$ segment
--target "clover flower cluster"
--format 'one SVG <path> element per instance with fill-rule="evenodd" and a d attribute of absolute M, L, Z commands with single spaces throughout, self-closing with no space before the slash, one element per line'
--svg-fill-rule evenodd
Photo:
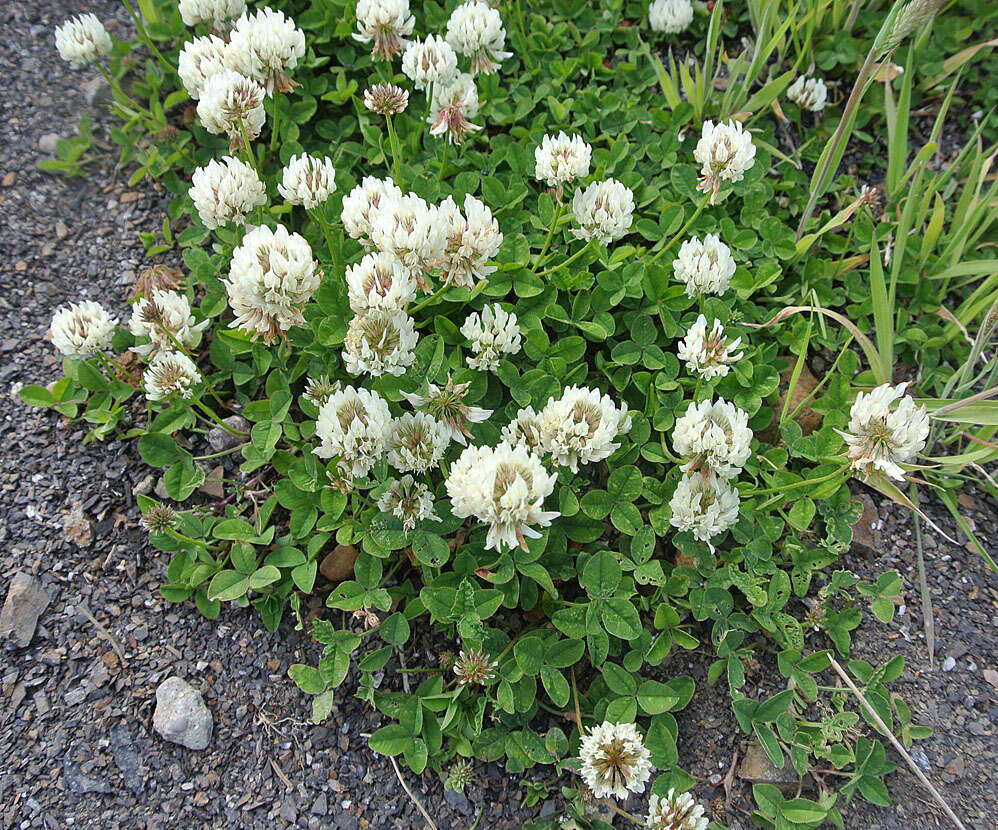
<path fill-rule="evenodd" d="M 715 124 L 708 120 L 702 125 L 702 133 L 694 152 L 694 158 L 701 166 L 701 175 L 697 189 L 710 195 L 710 203 L 714 205 L 723 185 L 740 182 L 754 163 L 756 150 L 749 132 L 745 131 L 739 122 L 733 121 Z"/>
<path fill-rule="evenodd" d="M 239 159 L 231 156 L 224 156 L 221 161 L 211 160 L 206 166 L 197 168 L 192 175 L 192 184 L 188 192 L 201 220 L 207 228 L 214 229 L 232 222 L 243 224 L 246 216 L 256 208 L 265 205 L 267 201 L 266 187 L 260 179 L 256 169 Z"/>
<path fill-rule="evenodd" d="M 827 88 L 823 80 L 818 78 L 799 76 L 787 90 L 787 97 L 802 109 L 818 112 L 825 108 L 827 96 Z"/>
<path fill-rule="evenodd" d="M 456 52 L 471 59 L 471 75 L 496 73 L 500 61 L 513 55 L 504 50 L 506 34 L 499 11 L 483 0 L 468 0 L 455 8 L 447 21 L 446 41 Z"/>
<path fill-rule="evenodd" d="M 641 794 L 653 770 L 651 755 L 634 723 L 617 723 L 606 721 L 591 729 L 582 736 L 579 749 L 580 775 L 594 797 L 599 798 L 611 797 L 625 799 L 630 793 Z"/>
<path fill-rule="evenodd" d="M 739 516 L 740 502 L 738 491 L 731 484 L 749 457 L 752 437 L 747 414 L 723 399 L 689 404 L 686 413 L 677 420 L 673 434 L 674 449 L 686 459 L 681 466 L 682 474 L 670 502 L 672 526 L 712 546 L 711 540 L 735 524 Z M 687 297 L 700 298 L 707 294 L 722 295 L 727 289 L 736 267 L 730 251 L 715 235 L 707 234 L 703 241 L 695 237 L 684 242 L 673 265 L 676 276 L 685 284 Z M 707 380 L 727 376 L 731 366 L 742 357 L 741 338 L 727 339 L 720 320 L 710 321 L 700 313 L 678 345 L 677 355 L 689 371 Z"/>
<path fill-rule="evenodd" d="M 626 235 L 633 221 L 633 214 L 635 205 L 632 191 L 617 180 L 611 178 L 606 180 L 592 183 L 583 190 L 576 190 L 572 204 L 573 212 L 579 227 L 572 230 L 572 234 L 578 238 L 589 240 L 594 239 L 606 245 Z"/>
<path fill-rule="evenodd" d="M 644 826 L 653 830 L 706 830 L 709 820 L 702 805 L 696 804 L 690 793 L 676 793 L 675 789 L 670 789 L 663 798 L 653 794 L 649 800 L 649 809 Z"/>
<path fill-rule="evenodd" d="M 907 384 L 901 383 L 894 386 L 887 384 L 881 385 L 866 393 L 860 392 L 852 406 L 847 431 L 837 431 L 846 441 L 846 456 L 850 461 L 850 467 L 866 476 L 879 472 L 891 478 L 903 480 L 905 472 L 901 464 L 911 459 L 924 448 L 929 430 L 929 417 L 925 407 L 917 405 L 912 397 L 906 394 Z"/>
<path fill-rule="evenodd" d="M 257 226 L 246 233 L 240 245 L 234 250 L 230 264 L 228 279 L 222 281 L 228 293 L 228 302 L 236 317 L 229 326 L 249 331 L 254 339 L 261 335 L 267 344 L 273 343 L 290 328 L 304 323 L 303 307 L 318 287 L 321 275 L 308 242 L 301 236 L 279 224 L 273 229 L 266 225 Z"/>
<path fill-rule="evenodd" d="M 596 389 L 572 386 L 564 389 L 560 397 L 551 397 L 538 414 L 529 406 L 520 410 L 514 420 L 502 430 L 502 439 L 511 443 L 520 443 L 540 453 L 550 455 L 553 464 L 569 467 L 573 473 L 578 472 L 579 466 L 607 459 L 620 446 L 616 439 L 630 430 L 631 418 L 625 404 L 616 405 L 609 395 L 603 395 Z"/>
<path fill-rule="evenodd" d="M 83 301 L 58 309 L 54 314 L 50 327 L 50 337 L 57 349 L 69 358 L 85 359 L 104 352 L 110 346 L 116 323 L 109 313 L 98 303 L 93 301 Z"/>
<path fill-rule="evenodd" d="M 694 11 L 691 0 L 654 0 L 649 8 L 649 22 L 652 30 L 673 34 L 681 32 L 688 28 L 693 19 Z"/>
<path fill-rule="evenodd" d="M 737 521 L 739 510 L 739 494 L 730 483 L 738 474 L 749 457 L 752 434 L 746 413 L 723 399 L 690 403 L 685 414 L 677 419 L 673 434 L 674 449 L 686 459 L 680 468 L 683 473 L 670 503 L 672 513 L 671 524 L 679 530 L 692 532 L 694 537 L 709 544 L 714 537 L 728 529 Z"/>
<path fill-rule="evenodd" d="M 207 24 L 218 31 L 229 26 L 231 20 L 239 17 L 245 13 L 246 7 L 246 0 L 179 0 L 179 10 L 184 24 L 191 27 L 201 24 Z"/>
<path fill-rule="evenodd" d="M 295 85 L 289 74 L 305 55 L 305 34 L 281 11 L 263 7 L 251 13 L 246 11 L 245 0 L 181 0 L 180 11 L 185 24 L 191 26 L 207 22 L 215 32 L 185 42 L 179 56 L 177 71 L 182 83 L 192 100 L 197 101 L 197 114 L 206 130 L 212 133 L 229 136 L 232 150 L 258 137 L 266 120 L 264 99 L 275 92 L 290 92 Z"/>
<path fill-rule="evenodd" d="M 93 13 L 86 13 L 70 19 L 56 29 L 55 34 L 56 47 L 61 58 L 66 61 L 75 69 L 94 62 L 111 51 L 113 45 L 110 36 L 101 22 Z"/>
<path fill-rule="evenodd" d="M 497 305 L 487 306 L 480 313 L 474 312 L 467 317 L 460 330 L 464 337 L 471 342 L 472 355 L 467 358 L 467 363 L 470 368 L 494 373 L 498 370 L 501 356 L 505 354 L 513 355 L 519 353 L 521 346 L 521 334 L 516 315 Z"/>
<path fill-rule="evenodd" d="M 400 520 L 405 531 L 413 531 L 418 521 L 440 521 L 440 517 L 435 513 L 433 496 L 425 483 L 416 481 L 412 475 L 406 474 L 397 480 L 393 479 L 388 482 L 388 489 L 378 498 L 377 507 L 383 512 L 392 514 Z"/>
<path fill-rule="evenodd" d="M 535 177 L 549 186 L 560 190 L 565 185 L 589 176 L 593 148 L 578 135 L 568 136 L 562 130 L 557 136 L 545 135 L 540 145 L 535 148 Z"/>
<path fill-rule="evenodd" d="M 189 348 L 196 346 L 200 339 L 200 334 L 210 323 L 207 319 L 197 323 L 193 314 L 187 297 L 175 291 L 156 289 L 147 297 L 140 297 L 134 305 L 129 323 L 129 329 L 134 336 L 149 341 L 131 347 L 132 351 L 142 356 L 173 350 L 178 344 L 182 347 Z"/>
<path fill-rule="evenodd" d="M 539 456 L 522 445 L 513 445 L 503 442 L 494 447 L 467 447 L 450 468 L 445 484 L 454 515 L 460 518 L 474 517 L 488 524 L 485 549 L 520 548 L 527 550 L 527 539 L 541 537 L 534 526 L 547 527 L 560 514 L 556 511 L 544 511 L 543 502 L 553 491 L 557 477 L 547 472 Z"/>
<path fill-rule="evenodd" d="M 283 170 L 281 182 L 278 186 L 278 191 L 289 204 L 303 206 L 307 211 L 316 208 L 327 200 L 336 189 L 335 170 L 331 160 L 325 157 L 317 157 L 306 154 L 292 156 Z"/>

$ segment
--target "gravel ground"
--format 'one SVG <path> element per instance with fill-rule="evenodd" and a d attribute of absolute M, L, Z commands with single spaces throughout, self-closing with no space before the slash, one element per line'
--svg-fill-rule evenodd
<path fill-rule="evenodd" d="M 191 605 L 169 605 L 159 595 L 168 557 L 150 548 L 139 528 L 134 494 L 153 486 L 152 474 L 128 443 L 83 444 L 85 430 L 50 413 L 25 407 L 10 392 L 18 384 L 47 383 L 59 375 L 59 362 L 44 334 L 56 306 L 85 296 L 125 314 L 124 291 L 146 261 L 136 233 L 159 228 L 167 198 L 152 186 L 129 187 L 112 148 L 99 148 L 88 179 L 57 178 L 37 172 L 36 162 L 50 153 L 51 134 L 70 136 L 88 104 L 84 86 L 92 71 L 73 72 L 56 58 L 50 31 L 68 15 L 90 10 L 128 30 L 120 4 L 107 0 L 26 0 L 3 4 L 0 63 L 6 82 L 0 94 L 0 208 L 5 219 L 0 259 L 0 389 L 6 402 L 0 427 L 0 592 L 4 597 L 17 571 L 36 575 L 51 600 L 28 647 L 2 646 L 0 709 L 0 810 L 4 827 L 265 827 L 410 828 L 424 825 L 388 762 L 367 749 L 365 737 L 383 722 L 353 697 L 350 678 L 326 725 L 310 725 L 307 702 L 286 677 L 289 664 L 315 661 L 318 648 L 287 624 L 270 635 L 251 613 L 227 607 L 217 622 L 206 622 Z M 900 652 L 908 667 L 894 687 L 935 735 L 919 744 L 915 757 L 970 827 L 992 827 L 998 804 L 993 784 L 998 656 L 993 638 L 998 592 L 980 557 L 929 532 L 926 553 L 937 631 L 936 665 L 930 670 L 922 632 L 910 522 L 901 510 L 882 504 L 870 530 L 877 538 L 841 563 L 867 578 L 896 567 L 905 579 L 904 607 L 888 626 L 866 619 L 854 638 L 855 656 L 879 663 Z M 723 691 L 705 686 L 711 655 L 701 651 L 673 656 L 662 670 L 692 674 L 699 683 L 694 705 L 680 715 L 681 765 L 700 779 L 697 795 L 706 802 L 723 795 L 719 780 L 744 747 Z M 467 796 L 445 793 L 436 775 L 405 776 L 440 828 L 507 828 L 558 810 L 555 798 L 527 808 L 522 787 L 494 765 L 481 765 Z M 164 741 L 151 729 L 156 686 L 172 674 L 182 676 L 203 693 L 215 723 L 209 748 L 198 753 Z M 881 810 L 858 800 L 846 810 L 846 828 L 943 827 L 943 818 L 903 766 L 887 780 L 896 804 Z M 992 551 L 998 539 L 995 504 L 970 492 L 960 502 Z M 749 784 L 736 778 L 725 820 L 732 828 L 751 826 L 739 809 L 748 806 Z M 749 678 L 749 693 L 774 681 L 762 667 Z M 109 121 L 95 111 L 99 134 Z"/>

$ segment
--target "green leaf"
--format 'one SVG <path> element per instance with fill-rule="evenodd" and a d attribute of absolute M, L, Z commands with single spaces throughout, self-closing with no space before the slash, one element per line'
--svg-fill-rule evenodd
<path fill-rule="evenodd" d="M 325 691 L 326 686 L 317 669 L 307 665 L 301 664 L 294 664 L 289 668 L 288 673 L 291 678 L 305 694 L 317 695 Z"/>
<path fill-rule="evenodd" d="M 412 543 L 412 550 L 417 559 L 424 564 L 434 567 L 440 567 L 446 563 L 450 555 L 449 544 L 440 536 L 426 531 L 418 530 L 413 538 Z"/>
<path fill-rule="evenodd" d="M 186 457 L 187 453 L 181 449 L 170 435 L 164 433 L 154 432 L 140 436 L 138 443 L 138 451 L 145 462 L 154 467 L 166 467 Z"/>
<path fill-rule="evenodd" d="M 256 591 L 271 584 L 277 581 L 281 578 L 280 570 L 272 565 L 264 565 L 249 576 L 249 586 Z"/>
<path fill-rule="evenodd" d="M 592 556 L 584 567 L 581 579 L 581 583 L 591 597 L 600 598 L 612 596 L 620 582 L 622 575 L 620 565 L 611 553 L 604 551 Z"/>
<path fill-rule="evenodd" d="M 213 577 L 208 588 L 208 599 L 223 601 L 231 601 L 244 596 L 249 588 L 249 581 L 247 577 L 235 570 L 223 570 Z"/>
<path fill-rule="evenodd" d="M 407 749 L 412 744 L 412 737 L 408 730 L 398 723 L 394 723 L 383 727 L 374 732 L 369 739 L 370 748 L 380 754 L 390 756 L 398 755 Z"/>
<path fill-rule="evenodd" d="M 601 617 L 606 630 L 611 634 L 622 639 L 631 640 L 639 636 L 642 630 L 638 613 L 631 601 L 623 598 L 614 597 L 603 601 Z"/>
<path fill-rule="evenodd" d="M 56 400 L 52 393 L 46 388 L 38 385 L 28 385 L 21 388 L 18 393 L 21 400 L 27 404 L 32 406 L 47 407 L 54 405 Z"/>

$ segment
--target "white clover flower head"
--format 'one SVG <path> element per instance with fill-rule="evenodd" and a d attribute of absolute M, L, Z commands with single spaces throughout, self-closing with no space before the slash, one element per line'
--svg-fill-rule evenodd
<path fill-rule="evenodd" d="M 409 0 L 358 0 L 356 10 L 358 31 L 352 35 L 359 42 L 372 43 L 372 58 L 390 61 L 394 55 L 402 53 L 407 43 L 406 37 L 412 34 L 416 22 L 410 11 Z"/>
<path fill-rule="evenodd" d="M 185 44 L 178 57 L 178 76 L 192 100 L 198 100 L 201 96 L 208 78 L 226 70 L 226 42 L 215 35 L 194 38 Z"/>
<path fill-rule="evenodd" d="M 359 240 L 364 247 L 368 249 L 372 247 L 371 237 L 373 220 L 382 206 L 386 206 L 391 201 L 402 198 L 402 192 L 393 182 L 391 178 L 379 179 L 372 177 L 365 177 L 360 184 L 356 186 L 343 198 L 341 218 L 345 230 L 350 237 Z"/>
<path fill-rule="evenodd" d="M 453 48 L 443 38 L 431 34 L 424 40 L 411 41 L 406 47 L 402 57 L 402 70 L 418 90 L 424 90 L 431 84 L 449 85 L 457 75 L 457 56 Z"/>
<path fill-rule="evenodd" d="M 221 30 L 228 25 L 231 20 L 237 18 L 246 11 L 246 0 L 179 0 L 179 10 L 184 24 L 191 27 L 204 23 L 217 30 Z"/>
<path fill-rule="evenodd" d="M 157 401 L 176 396 L 185 399 L 191 399 L 193 395 L 193 386 L 200 382 L 201 375 L 195 363 L 187 356 L 177 351 L 157 353 L 143 373 L 143 384 L 147 400 Z"/>
<path fill-rule="evenodd" d="M 390 465 L 402 473 L 412 472 L 423 473 L 439 463 L 450 441 L 450 432 L 444 425 L 425 412 L 405 414 L 393 420 L 389 433 L 387 458 Z"/>
<path fill-rule="evenodd" d="M 141 520 L 142 527 L 150 533 L 164 533 L 176 526 L 178 519 L 176 511 L 168 505 L 160 503 L 154 503 L 144 510 Z"/>
<path fill-rule="evenodd" d="M 740 501 L 738 491 L 727 481 L 710 474 L 704 475 L 699 472 L 685 473 L 677 486 L 670 503 L 672 514 L 670 523 L 679 530 L 692 532 L 694 537 L 709 544 L 713 538 L 735 524 L 738 520 Z"/>
<path fill-rule="evenodd" d="M 54 314 L 50 328 L 50 335 L 53 343 L 60 352 L 72 358 L 85 359 L 109 348 L 116 324 L 116 322 L 99 303 L 92 301 L 83 301 L 58 309 Z"/>
<path fill-rule="evenodd" d="M 197 113 L 206 130 L 213 134 L 229 136 L 232 147 L 240 147 L 243 141 L 242 130 L 245 129 L 246 138 L 251 141 L 260 135 L 266 116 L 264 107 L 265 89 L 254 80 L 230 69 L 208 76 L 202 88 L 197 107 Z"/>
<path fill-rule="evenodd" d="M 372 112 L 388 117 L 404 112 L 408 105 L 409 99 L 409 93 L 403 88 L 391 83 L 379 83 L 366 88 L 363 98 L 365 107 Z"/>
<path fill-rule="evenodd" d="M 278 190 L 288 203 L 301 206 L 310 211 L 325 202 L 336 189 L 334 167 L 330 158 L 303 154 L 292 156 L 283 170 L 281 182 L 278 186 Z"/>
<path fill-rule="evenodd" d="M 671 788 L 663 798 L 653 794 L 649 801 L 649 809 L 644 826 L 653 830 L 706 830 L 709 822 L 702 805 L 697 804 L 689 793 L 677 793 Z"/>
<path fill-rule="evenodd" d="M 306 385 L 301 397 L 308 401 L 319 409 L 329 398 L 334 393 L 339 390 L 341 385 L 339 381 L 331 381 L 328 375 L 324 374 L 316 378 L 308 377 L 306 381 Z"/>
<path fill-rule="evenodd" d="M 479 109 L 479 102 L 477 90 L 473 77 L 467 73 L 459 73 L 448 83 L 442 82 L 433 86 L 430 110 L 428 121 L 431 135 L 447 134 L 448 140 L 461 145 L 467 133 L 482 130 L 481 126 L 470 121 L 477 116 Z"/>
<path fill-rule="evenodd" d="M 381 251 L 364 255 L 359 263 L 346 267 L 346 278 L 349 305 L 357 315 L 370 310 L 393 311 L 401 310 L 410 302 L 415 299 L 417 286 L 409 270 L 403 266 L 393 254 Z"/>
<path fill-rule="evenodd" d="M 438 208 L 438 218 L 441 223 L 446 225 L 447 240 L 441 266 L 442 278 L 445 283 L 473 288 L 478 280 L 484 280 L 498 268 L 486 264 L 497 256 L 503 241 L 503 235 L 489 208 L 481 201 L 469 194 L 464 197 L 464 215 L 449 195 Z"/>
<path fill-rule="evenodd" d="M 539 413 L 535 412 L 531 405 L 518 410 L 516 417 L 501 430 L 501 440 L 511 445 L 522 445 L 533 451 L 540 453 L 545 450 L 543 432 Z"/>
<path fill-rule="evenodd" d="M 110 37 L 101 21 L 92 12 L 71 18 L 55 29 L 56 46 L 61 58 L 66 61 L 75 69 L 97 61 L 100 57 L 109 53 L 113 45 Z"/>
<path fill-rule="evenodd" d="M 149 297 L 140 297 L 133 307 L 129 325 L 130 332 L 136 337 L 148 338 L 148 343 L 131 347 L 132 351 L 144 356 L 157 352 L 175 350 L 177 341 L 185 347 L 195 346 L 200 338 L 200 333 L 211 321 L 207 320 L 196 323 L 187 297 L 175 291 L 155 289 Z"/>
<path fill-rule="evenodd" d="M 707 234 L 702 241 L 697 237 L 693 237 L 682 244 L 676 258 L 673 262 L 675 276 L 686 285 L 685 293 L 692 298 L 708 294 L 721 295 L 727 290 L 736 268 L 730 249 L 715 234 Z"/>
<path fill-rule="evenodd" d="M 316 435 L 321 443 L 312 450 L 314 454 L 323 459 L 338 458 L 344 463 L 352 476 L 364 477 L 385 451 L 391 422 L 391 416 L 387 402 L 375 392 L 365 389 L 348 386 L 333 393 L 320 408 L 316 424 Z"/>
<path fill-rule="evenodd" d="M 197 168 L 194 172 L 188 194 L 192 200 L 201 220 L 207 228 L 214 229 L 232 222 L 243 225 L 246 217 L 254 208 L 267 204 L 266 188 L 254 167 L 235 157 L 225 155 L 220 161 L 212 160 L 204 167 Z"/>
<path fill-rule="evenodd" d="M 633 192 L 617 180 L 611 178 L 606 180 L 592 183 L 583 190 L 575 190 L 572 206 L 574 215 L 579 228 L 572 230 L 573 235 L 581 239 L 595 239 L 605 245 L 625 236 L 630 228 L 633 220 L 634 203 Z"/>
<path fill-rule="evenodd" d="M 228 279 L 223 282 L 228 292 L 229 304 L 237 318 L 229 326 L 249 331 L 255 339 L 260 334 L 269 345 L 291 327 L 304 324 L 303 308 L 319 285 L 321 276 L 307 241 L 298 234 L 289 232 L 282 224 L 273 229 L 266 226 L 256 227 L 246 233 L 240 246 L 233 252 Z"/>
<path fill-rule="evenodd" d="M 621 446 L 614 440 L 621 434 L 628 432 L 631 426 L 631 418 L 624 403 L 617 407 L 609 395 L 603 395 L 596 389 L 572 386 L 566 388 L 559 399 L 550 398 L 539 415 L 540 432 L 543 448 L 552 455 L 553 462 L 577 472 L 579 465 L 604 460 Z"/>
<path fill-rule="evenodd" d="M 546 471 L 539 457 L 524 446 L 501 443 L 495 447 L 467 447 L 453 464 L 445 483 L 455 517 L 464 518 L 473 516 L 490 525 L 486 540 L 486 549 L 517 548 L 527 549 L 526 538 L 540 538 L 540 533 L 531 526 L 548 527 L 559 512 L 543 510 L 543 500 L 553 492 L 556 477 Z"/>
<path fill-rule="evenodd" d="M 694 10 L 691 0 L 654 0 L 649 9 L 649 21 L 652 30 L 673 34 L 681 32 L 688 28 L 694 18 Z"/>
<path fill-rule="evenodd" d="M 448 430 L 450 438 L 462 446 L 466 446 L 466 439 L 472 436 L 466 424 L 483 422 L 492 414 L 492 410 L 467 405 L 465 401 L 471 382 L 455 384 L 450 374 L 443 388 L 429 382 L 426 395 L 402 393 L 411 405 L 426 412 Z"/>
<path fill-rule="evenodd" d="M 799 76 L 787 90 L 787 97 L 801 108 L 816 112 L 823 110 L 826 104 L 827 96 L 827 88 L 823 80 L 819 78 Z"/>
<path fill-rule="evenodd" d="M 294 69 L 305 54 L 305 34 L 297 28 L 293 20 L 287 17 L 279 10 L 263 7 L 250 14 L 245 13 L 236 21 L 230 34 L 226 56 L 231 68 L 261 83 L 270 95 L 276 89 L 282 92 L 290 92 L 295 85 L 287 73 Z"/>
<path fill-rule="evenodd" d="M 418 339 L 412 318 L 403 311 L 369 310 L 355 316 L 350 323 L 345 337 L 342 357 L 347 371 L 357 375 L 366 372 L 376 377 L 386 374 L 401 376 L 415 360 L 415 349 Z"/>
<path fill-rule="evenodd" d="M 751 453 L 750 446 L 753 434 L 748 425 L 748 415 L 742 410 L 721 398 L 714 402 L 706 400 L 699 403 L 690 403 L 685 414 L 677 419 L 673 433 L 673 442 L 676 452 L 687 459 L 681 468 L 685 472 L 699 472 L 705 475 L 713 474 L 722 479 L 730 479 L 738 474 Z"/>
<path fill-rule="evenodd" d="M 425 483 L 415 481 L 411 475 L 406 474 L 397 480 L 393 479 L 389 482 L 389 489 L 378 499 L 377 506 L 382 512 L 394 514 L 402 523 L 403 529 L 408 532 L 415 529 L 417 522 L 424 521 L 440 521 L 440 517 L 435 513 L 433 497 Z"/>
<path fill-rule="evenodd" d="M 540 145 L 535 148 L 535 176 L 537 180 L 545 182 L 549 187 L 558 188 L 589 175 L 593 148 L 578 135 L 568 136 L 562 131 L 557 136 L 545 135 Z"/>
<path fill-rule="evenodd" d="M 497 372 L 501 355 L 506 354 L 513 355 L 519 353 L 521 346 L 521 334 L 516 315 L 503 309 L 497 304 L 483 307 L 481 314 L 474 312 L 467 317 L 460 331 L 471 344 L 473 355 L 466 359 L 469 367 L 476 370 Z"/>
<path fill-rule="evenodd" d="M 846 456 L 850 459 L 851 468 L 865 475 L 881 472 L 894 479 L 903 480 L 905 471 L 899 464 L 911 459 L 924 448 L 929 430 L 929 417 L 925 407 L 916 405 L 914 399 L 906 394 L 907 383 L 901 383 L 895 386 L 888 384 L 880 385 L 868 393 L 860 392 L 851 408 L 848 432 L 838 431 L 846 442 Z"/>
<path fill-rule="evenodd" d="M 730 366 L 742 357 L 743 353 L 737 351 L 741 341 L 741 337 L 730 341 L 724 337 L 724 329 L 719 320 L 715 320 L 709 332 L 707 328 L 707 319 L 702 313 L 688 331 L 685 338 L 679 343 L 677 357 L 685 362 L 687 369 L 691 372 L 699 374 L 708 379 L 727 376 Z"/>
<path fill-rule="evenodd" d="M 694 158 L 701 166 L 701 177 L 697 188 L 702 192 L 711 194 L 710 203 L 714 204 L 724 183 L 734 183 L 742 180 L 754 163 L 756 151 L 750 132 L 744 130 L 741 123 L 732 120 L 725 123 L 714 124 L 711 120 L 704 122 L 701 136 L 694 152 Z"/>
<path fill-rule="evenodd" d="M 414 272 L 430 271 L 442 258 L 446 242 L 446 229 L 438 218 L 437 209 L 415 194 L 410 193 L 379 204 L 371 219 L 370 239 L 378 250 L 393 254 L 403 266 Z"/>
<path fill-rule="evenodd" d="M 472 685 L 485 685 L 495 677 L 495 671 L 498 666 L 498 662 L 494 660 L 482 650 L 469 649 L 460 651 L 453 665 L 453 671 L 456 677 L 456 682 L 459 686 Z"/>
<path fill-rule="evenodd" d="M 592 729 L 582 737 L 579 751 L 581 776 L 596 798 L 613 797 L 623 799 L 631 792 L 638 794 L 642 793 L 653 769 L 649 751 L 645 746 L 641 735 L 633 723 L 614 723 L 606 721 Z"/>
<path fill-rule="evenodd" d="M 511 52 L 504 51 L 506 33 L 499 12 L 483 0 L 469 0 L 456 7 L 447 22 L 446 40 L 457 52 L 471 59 L 471 75 L 484 74 L 492 74 L 497 71 L 502 60 L 512 56 Z"/>

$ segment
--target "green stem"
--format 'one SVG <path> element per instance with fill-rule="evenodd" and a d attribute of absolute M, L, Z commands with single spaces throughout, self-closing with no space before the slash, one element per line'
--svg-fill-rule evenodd
<path fill-rule="evenodd" d="M 209 460 L 228 455 L 240 450 L 247 445 L 245 444 L 241 444 L 234 447 L 218 452 L 200 456 L 195 456 L 193 460 Z"/>
<path fill-rule="evenodd" d="M 436 300 L 451 287 L 448 283 L 444 283 L 431 295 L 415 305 L 408 312 L 411 316 Z"/>
<path fill-rule="evenodd" d="M 403 188 L 399 165 L 399 160 L 401 153 L 391 115 L 386 115 L 386 121 L 392 156 L 392 167 L 396 185 Z"/>
<path fill-rule="evenodd" d="M 141 105 L 125 92 L 118 81 L 98 62 L 96 64 L 97 68 L 114 92 L 129 102 L 130 105 L 147 117 L 154 123 L 158 125 L 159 121 L 155 118 L 149 110 Z M 113 102 L 123 109 L 126 109 L 119 101 Z"/>
<path fill-rule="evenodd" d="M 276 150 L 279 132 L 279 118 L 280 114 L 279 95 L 276 88 L 272 95 L 273 100 L 272 133 L 270 145 L 271 152 Z"/>
<path fill-rule="evenodd" d="M 257 166 L 256 159 L 252 151 L 250 141 L 244 120 L 240 119 L 239 124 L 240 132 L 246 157 L 249 164 L 257 171 Z M 260 209 L 260 220 L 259 224 L 262 224 L 262 208 Z"/>
<path fill-rule="evenodd" d="M 141 18 L 135 11 L 130 0 L 123 0 L 124 4 L 135 24 L 138 36 L 146 45 L 168 72 L 177 75 L 177 70 L 165 58 L 152 41 Z"/>
<path fill-rule="evenodd" d="M 426 103 L 422 120 L 420 121 L 419 128 L 416 137 L 416 141 L 414 149 L 417 153 L 422 145 L 422 140 L 426 125 L 430 115 L 432 101 L 433 87 L 433 82 L 429 82 L 425 90 L 426 96 Z"/>
<path fill-rule="evenodd" d="M 679 239 L 683 237 L 693 223 L 700 215 L 706 206 L 709 199 L 709 194 L 704 196 L 694 213 L 690 218 L 683 226 L 675 236 L 646 263 L 646 267 L 652 265 L 674 245 Z"/>
<path fill-rule="evenodd" d="M 200 400 L 195 399 L 192 403 L 203 412 L 216 424 L 231 435 L 243 438 L 249 437 L 249 433 L 234 429 L 227 424 L 209 407 Z"/>
<path fill-rule="evenodd" d="M 751 497 L 779 493 L 805 486 L 821 483 L 833 479 L 842 475 L 846 468 L 844 466 L 826 475 L 815 478 L 806 479 L 783 486 L 777 487 L 754 490 L 741 490 L 740 495 L 746 497 Z"/>
<path fill-rule="evenodd" d="M 217 550 L 220 548 L 211 546 L 200 540 L 194 539 L 171 528 L 166 529 L 167 534 L 180 541 L 197 546 L 209 551 Z"/>
<path fill-rule="evenodd" d="M 585 245 L 567 259 L 553 267 L 541 272 L 538 276 L 542 277 L 548 275 L 554 271 L 565 267 L 571 264 L 577 260 L 586 252 L 590 249 L 595 241 L 595 238 L 590 238 Z"/>
<path fill-rule="evenodd" d="M 329 223 L 324 214 L 324 206 L 320 204 L 312 213 L 321 227 L 329 250 L 330 259 L 334 276 L 338 277 L 341 276 L 337 253 L 332 234 L 332 228 Z"/>
<path fill-rule="evenodd" d="M 548 250 L 557 226 L 564 212 L 565 206 L 563 202 L 559 201 L 551 224 L 548 233 L 541 250 L 537 257 L 531 270 L 534 274 L 543 260 Z"/>
<path fill-rule="evenodd" d="M 438 182 L 442 182 L 443 180 L 449 146 L 450 142 L 449 138 L 445 138 L 443 146 L 438 177 Z"/>

